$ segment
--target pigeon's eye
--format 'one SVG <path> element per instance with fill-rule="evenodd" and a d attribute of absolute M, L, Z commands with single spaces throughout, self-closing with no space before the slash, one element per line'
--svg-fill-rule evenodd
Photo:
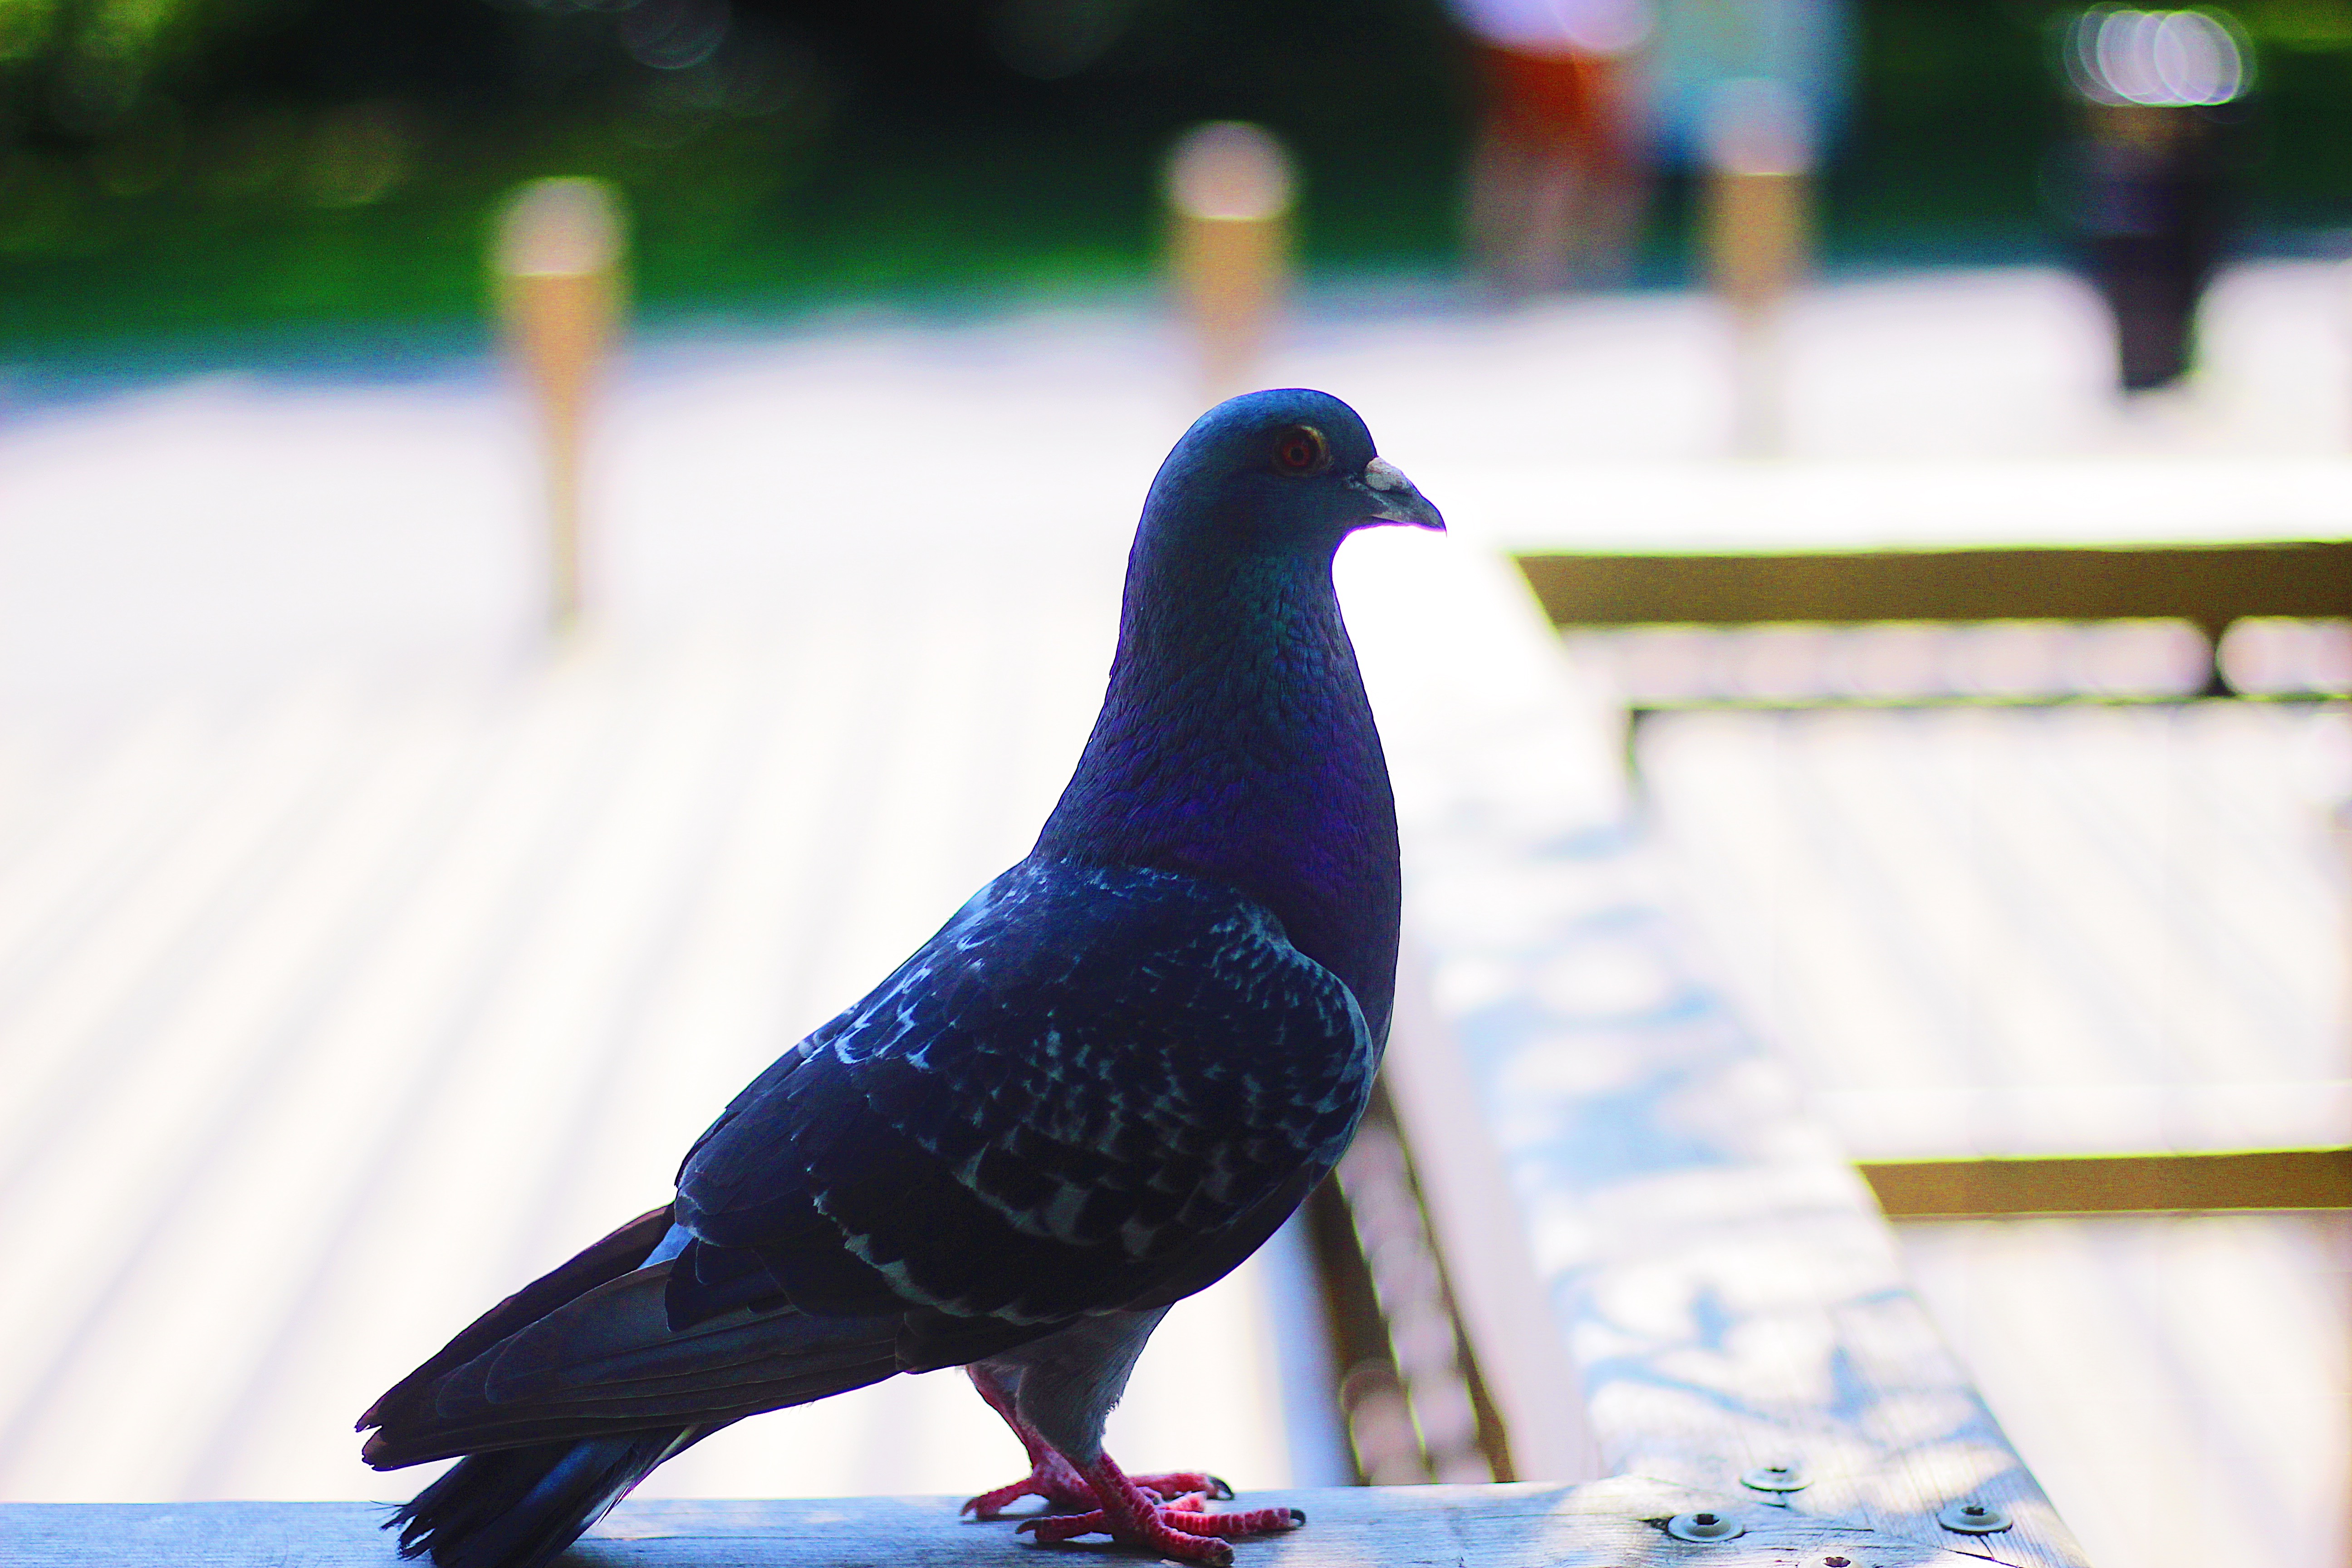
<path fill-rule="evenodd" d="M 1274 462 L 1278 471 L 1293 477 L 1308 475 L 1321 471 L 1329 462 L 1328 446 L 1323 435 L 1312 426 L 1301 425 L 1286 427 L 1276 433 L 1274 443 Z"/>

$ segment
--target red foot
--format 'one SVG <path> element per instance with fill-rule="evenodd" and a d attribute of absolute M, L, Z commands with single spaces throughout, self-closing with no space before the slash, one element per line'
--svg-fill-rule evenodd
<path fill-rule="evenodd" d="M 1304 1514 L 1291 1509 L 1263 1509 L 1228 1513 L 1209 1513 L 1198 1491 L 1164 1504 L 1129 1477 L 1105 1454 L 1083 1473 L 1100 1506 L 1082 1513 L 1040 1517 L 1024 1521 L 1018 1530 L 1033 1533 L 1039 1542 L 1060 1542 L 1092 1533 L 1108 1534 L 1122 1544 L 1148 1551 L 1157 1556 L 1210 1563 L 1222 1568 L 1232 1562 L 1232 1552 L 1223 1538 L 1287 1531 L 1306 1522 Z"/>
<path fill-rule="evenodd" d="M 1085 1511 L 1097 1508 L 1097 1498 L 1084 1478 L 1019 1415 L 1013 1397 L 979 1364 L 966 1369 L 977 1390 L 1014 1432 L 1032 1459 L 1032 1473 L 1023 1479 L 967 1500 L 961 1511 L 984 1521 L 999 1519 L 1004 1507 L 1026 1496 L 1042 1498 L 1052 1510 Z M 1171 1472 L 1129 1478 L 1134 1485 L 1170 1503 L 1189 1494 L 1201 1493 L 1223 1501 L 1234 1496 L 1228 1483 L 1206 1472 Z"/>
<path fill-rule="evenodd" d="M 1032 1495 L 1044 1500 L 1051 1510 L 1084 1512 L 1097 1508 L 1097 1499 L 1087 1481 L 1057 1453 L 1048 1448 L 1029 1477 L 968 1500 L 961 1510 L 983 1521 L 1001 1519 L 1007 1505 Z M 1235 1495 L 1227 1482 L 1205 1472 L 1169 1472 L 1128 1478 L 1142 1491 L 1154 1495 L 1162 1505 L 1174 1505 L 1183 1499 L 1229 1500 Z"/>

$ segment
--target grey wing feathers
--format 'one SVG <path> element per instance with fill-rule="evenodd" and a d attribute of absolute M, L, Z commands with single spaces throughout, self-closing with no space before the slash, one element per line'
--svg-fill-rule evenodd
<path fill-rule="evenodd" d="M 1255 1228 L 1270 1201 L 1328 1170 L 1352 1134 L 1376 1071 L 1376 1051 L 1355 1000 L 1334 975 L 1292 948 L 1269 913 L 1233 890 L 1168 873 L 1049 863 L 1014 868 L 876 992 L 762 1078 L 699 1143 L 680 1172 L 677 1219 L 696 1237 L 673 1283 L 672 1321 L 693 1321 L 695 1279 L 722 1279 L 709 1253 L 751 1253 L 762 1261 L 761 1282 L 807 1310 L 848 1313 L 919 1304 L 942 1315 L 1047 1326 L 1153 1296 L 1238 1227 Z"/>

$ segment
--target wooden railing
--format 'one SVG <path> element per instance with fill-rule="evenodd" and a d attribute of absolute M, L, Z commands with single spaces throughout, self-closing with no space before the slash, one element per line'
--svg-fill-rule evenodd
<path fill-rule="evenodd" d="M 1867 1565 L 1871 1568 L 1982 1568 L 1983 1556 L 1888 1542 L 1789 1509 L 1742 1510 L 1743 1534 L 1690 1543 L 1667 1533 L 1675 1523 L 1709 1514 L 1707 1496 L 1668 1483 L 1632 1478 L 1590 1485 L 1433 1486 L 1252 1494 L 1253 1500 L 1298 1507 L 1310 1515 L 1307 1530 L 1237 1547 L 1237 1561 L 1262 1568 L 1454 1568 L 1462 1563 L 1527 1564 L 1550 1568 L 1643 1568 L 1650 1563 Z M 688 1568 L 832 1568 L 886 1560 L 898 1568 L 987 1568 L 1058 1560 L 1134 1561 L 1070 1547 L 1043 1553 L 1005 1523 L 978 1524 L 959 1517 L 953 1498 L 868 1498 L 824 1501 L 626 1500 L 563 1562 L 605 1568 L 659 1564 Z M 392 1568 L 398 1561 L 377 1526 L 385 1510 L 365 1502 L 0 1505 L 0 1555 L 14 1568 L 242 1568 L 299 1563 L 305 1568 Z"/>
<path fill-rule="evenodd" d="M 1571 1482 L 1575 1509 L 1643 1523 L 1652 1533 L 1593 1561 L 1780 1562 L 2081 1563 L 2082 1552 L 1908 1289 L 1890 1233 L 1864 1180 L 1803 1110 L 1792 1081 L 1701 971 L 1673 916 L 1657 853 L 1605 784 L 1607 718 L 1578 696 L 1523 594 L 1500 563 L 1397 602 L 1442 603 L 1446 647 L 1355 617 L 1397 759 L 1412 933 L 1385 1081 L 1473 1374 L 1498 1418 L 1512 1470 L 1522 1479 Z"/>

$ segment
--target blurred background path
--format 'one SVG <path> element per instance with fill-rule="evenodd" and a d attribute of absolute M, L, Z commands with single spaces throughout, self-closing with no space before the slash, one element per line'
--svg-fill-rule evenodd
<path fill-rule="evenodd" d="M 1720 307 L 1707 296 L 1672 292 L 1557 299 L 1510 310 L 1412 309 L 1342 295 L 1307 311 L 1259 374 L 1342 391 L 1486 542 L 1634 548 L 2312 537 L 2336 528 L 2352 496 L 2352 286 L 2330 263 L 2248 265 L 2218 283 L 2205 315 L 2206 368 L 2188 385 L 2126 403 L 2112 396 L 2108 330 L 2095 295 L 2070 274 L 2039 268 L 1885 276 L 1823 287 L 1798 298 L 1789 349 L 1789 457 L 1774 463 L 1729 464 L 1728 338 Z M 49 394 L 24 384 L 6 405 L 0 568 L 0 697 L 86 713 L 116 695 L 277 670 L 290 653 L 371 668 L 490 668 L 536 648 L 541 616 L 530 416 L 509 382 L 480 359 L 453 355 L 386 381 L 243 369 Z M 764 338 L 664 333 L 633 346 L 600 418 L 593 468 L 599 618 L 618 635 L 729 607 L 758 611 L 812 559 L 1007 548 L 1013 527 L 1075 560 L 1118 554 L 1143 483 L 1196 405 L 1191 346 L 1154 310 L 1106 306 L 1021 312 L 964 324 L 856 318 Z"/>

